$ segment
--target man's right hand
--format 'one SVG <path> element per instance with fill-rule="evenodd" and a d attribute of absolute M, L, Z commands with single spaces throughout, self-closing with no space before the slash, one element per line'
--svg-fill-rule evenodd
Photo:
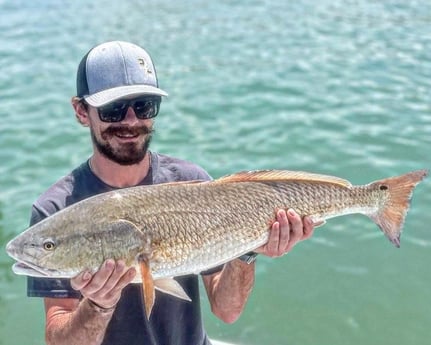
<path fill-rule="evenodd" d="M 71 280 L 71 285 L 75 290 L 79 290 L 82 295 L 100 307 L 108 309 L 114 307 L 120 299 L 122 290 L 126 286 L 133 281 L 136 274 L 135 268 L 126 266 L 124 261 L 120 260 L 116 262 L 111 259 L 107 259 L 102 265 L 98 271 L 93 274 L 87 271 L 82 272 Z"/>

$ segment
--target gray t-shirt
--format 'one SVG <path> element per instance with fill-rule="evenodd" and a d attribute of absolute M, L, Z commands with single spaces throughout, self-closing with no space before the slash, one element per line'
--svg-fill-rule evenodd
<path fill-rule="evenodd" d="M 191 275 L 175 278 L 181 285 L 193 302 L 188 302 L 172 296 L 156 291 L 155 303 L 149 322 L 146 318 L 143 303 L 140 284 L 130 284 L 125 289 L 108 326 L 103 345 L 191 345 L 210 345 L 202 324 L 198 280 L 198 276 Z M 102 182 L 90 169 L 87 161 L 52 186 L 36 200 L 32 208 L 31 225 L 36 223 L 62 209 L 88 197 L 116 189 Z M 139 185 L 150 185 L 176 181 L 209 180 L 210 176 L 200 167 L 189 162 L 152 152 L 150 171 Z M 72 290 L 69 279 L 36 278 L 28 277 L 27 295 L 34 297 L 65 298 L 81 298 L 80 292 Z M 214 273 L 218 268 L 202 274 Z"/>

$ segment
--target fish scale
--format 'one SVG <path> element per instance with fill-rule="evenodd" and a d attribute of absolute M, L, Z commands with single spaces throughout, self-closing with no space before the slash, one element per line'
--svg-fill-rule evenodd
<path fill-rule="evenodd" d="M 158 272 L 163 270 L 162 275 L 181 275 L 193 268 L 196 273 L 212 264 L 225 262 L 264 243 L 268 235 L 269 226 L 277 209 L 290 207 L 296 209 L 300 214 L 309 215 L 317 221 L 324 215 L 329 216 L 342 210 L 359 209 L 367 201 L 372 200 L 372 190 L 360 187 L 352 188 L 329 184 L 325 185 L 313 183 L 273 183 L 239 182 L 230 185 L 210 184 L 179 185 L 173 194 L 169 185 L 164 188 L 157 188 L 157 193 L 141 201 L 143 212 L 137 213 L 133 223 L 140 224 L 143 232 L 148 231 L 157 235 L 157 244 L 153 242 L 152 257 L 152 273 L 158 277 Z M 171 200 L 170 208 L 161 210 L 158 200 Z M 235 204 L 227 209 L 226 200 L 236 200 Z M 185 204 L 180 201 L 187 199 L 192 201 Z M 132 197 L 129 203 L 136 204 Z M 171 248 L 177 249 L 173 254 Z"/>

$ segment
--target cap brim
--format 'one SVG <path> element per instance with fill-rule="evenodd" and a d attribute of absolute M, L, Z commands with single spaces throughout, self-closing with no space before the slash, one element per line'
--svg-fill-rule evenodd
<path fill-rule="evenodd" d="M 101 91 L 92 95 L 84 96 L 85 101 L 92 106 L 99 107 L 122 98 L 135 97 L 143 95 L 169 96 L 166 92 L 156 87 L 148 85 L 131 85 L 129 86 L 122 86 Z"/>

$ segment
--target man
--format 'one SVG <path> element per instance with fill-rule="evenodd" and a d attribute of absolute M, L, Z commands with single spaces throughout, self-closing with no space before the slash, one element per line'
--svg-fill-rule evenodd
<path fill-rule="evenodd" d="M 93 195 L 118 188 L 178 181 L 210 179 L 209 175 L 201 168 L 193 164 L 148 150 L 152 135 L 154 118 L 158 113 L 162 96 L 168 95 L 158 87 L 156 72 L 150 57 L 142 48 L 129 43 L 116 41 L 102 44 L 93 48 L 82 59 L 77 71 L 77 96 L 71 99 L 77 120 L 84 126 L 89 127 L 93 144 L 93 154 L 89 159 L 47 190 L 33 205 L 31 225 L 65 207 Z M 203 327 L 200 313 L 198 279 L 196 275 L 176 278 L 193 302 L 187 302 L 169 295 L 157 292 L 156 301 L 149 321 L 142 305 L 141 288 L 136 284 L 129 284 L 136 274 L 134 268 L 126 267 L 125 262 L 108 259 L 96 273 L 83 272 L 71 280 L 28 278 L 28 295 L 44 297 L 46 314 L 46 344 L 117 344 L 156 344 L 201 345 L 210 344 Z M 213 313 L 227 323 L 235 322 L 242 311 L 254 283 L 255 255 L 250 254 L 207 272 L 201 274 Z M 302 220 L 292 209 L 287 212 L 280 210 L 272 226 L 268 243 L 255 251 L 271 257 L 281 256 L 286 253 L 299 241 L 312 236 L 314 226 L 308 217 Z"/>

